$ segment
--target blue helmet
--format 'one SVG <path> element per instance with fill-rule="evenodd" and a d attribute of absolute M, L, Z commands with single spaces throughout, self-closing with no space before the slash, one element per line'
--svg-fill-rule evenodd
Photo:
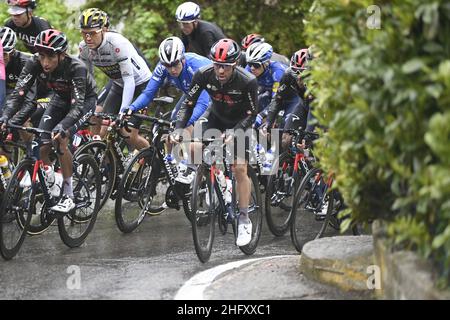
<path fill-rule="evenodd" d="M 199 18 L 200 14 L 200 8 L 196 3 L 190 2 L 185 2 L 178 7 L 176 11 L 176 17 L 177 21 L 182 22 L 192 22 Z"/>

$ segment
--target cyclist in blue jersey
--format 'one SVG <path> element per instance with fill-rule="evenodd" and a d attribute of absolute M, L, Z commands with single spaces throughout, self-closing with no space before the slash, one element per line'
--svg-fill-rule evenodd
<path fill-rule="evenodd" d="M 246 57 L 247 65 L 246 70 L 252 73 L 257 78 L 259 89 L 258 95 L 259 107 L 259 113 L 255 122 L 256 127 L 260 126 L 263 118 L 267 115 L 268 107 L 270 103 L 275 96 L 279 88 L 280 82 L 287 67 L 283 64 L 279 62 L 271 61 L 273 50 L 271 44 L 258 42 L 251 45 L 246 52 Z M 292 108 L 294 108 L 296 104 L 292 103 Z"/>
<path fill-rule="evenodd" d="M 159 48 L 159 56 L 160 60 L 156 67 L 152 76 L 147 86 L 138 98 L 129 106 L 128 113 L 132 113 L 140 110 L 146 107 L 154 98 L 158 90 L 164 83 L 166 79 L 179 89 L 184 93 L 178 102 L 172 113 L 171 120 L 176 120 L 178 112 L 188 93 L 192 79 L 196 71 L 202 67 L 211 65 L 212 63 L 209 59 L 194 53 L 185 53 L 185 49 L 181 40 L 177 37 L 169 37 L 162 42 Z M 206 91 L 203 91 L 195 106 L 193 114 L 186 125 L 191 130 L 194 123 L 206 110 L 210 103 L 210 98 Z"/>

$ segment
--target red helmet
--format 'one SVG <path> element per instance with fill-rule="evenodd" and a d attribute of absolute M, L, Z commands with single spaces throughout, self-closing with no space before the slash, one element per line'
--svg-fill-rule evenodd
<path fill-rule="evenodd" d="M 235 41 L 231 39 L 221 39 L 213 45 L 210 52 L 210 56 L 213 62 L 220 63 L 235 63 L 239 59 L 241 52 L 239 45 Z"/>
<path fill-rule="evenodd" d="M 53 29 L 49 29 L 41 32 L 36 38 L 34 46 L 38 52 L 55 53 L 62 53 L 66 51 L 68 47 L 68 43 L 67 38 L 65 34 L 57 30 Z"/>
<path fill-rule="evenodd" d="M 303 70 L 307 69 L 307 64 L 310 59 L 311 61 L 311 57 L 308 49 L 302 49 L 296 52 L 295 52 L 291 59 L 290 65 L 292 69 L 299 70 Z"/>
<path fill-rule="evenodd" d="M 18 7 L 34 9 L 36 8 L 36 1 L 34 0 L 7 0 L 7 4 L 11 6 L 18 6 Z"/>
<path fill-rule="evenodd" d="M 250 34 L 248 35 L 242 39 L 241 44 L 242 50 L 246 50 L 248 47 L 254 43 L 261 42 L 265 42 L 265 39 L 259 34 Z"/>

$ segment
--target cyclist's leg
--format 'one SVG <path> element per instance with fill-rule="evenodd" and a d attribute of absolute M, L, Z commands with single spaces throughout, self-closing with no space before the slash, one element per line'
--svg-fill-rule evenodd
<path fill-rule="evenodd" d="M 308 111 L 300 99 L 297 104 L 294 106 L 293 110 L 286 114 L 284 127 L 284 131 L 295 129 L 304 128 L 306 127 L 306 123 Z M 292 141 L 292 135 L 283 131 L 282 142 L 282 151 L 286 150 L 290 145 Z"/>

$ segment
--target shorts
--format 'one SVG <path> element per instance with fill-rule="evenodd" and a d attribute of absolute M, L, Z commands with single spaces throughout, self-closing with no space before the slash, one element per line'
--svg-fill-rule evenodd
<path fill-rule="evenodd" d="M 306 127 L 308 116 L 309 108 L 300 99 L 299 103 L 291 113 L 287 114 L 285 123 L 284 128 L 284 130 L 289 130 L 302 128 L 304 130 Z"/>
<path fill-rule="evenodd" d="M 103 106 L 103 113 L 117 115 L 119 114 L 122 103 L 123 92 L 123 88 L 117 84 L 113 82 L 112 86 L 102 104 L 99 103 L 99 105 Z M 130 127 L 138 129 L 142 123 L 142 119 L 140 119 L 134 116 L 131 116 L 128 124 Z M 148 82 L 139 85 L 135 87 L 133 101 L 137 99 L 137 98 L 142 92 L 146 87 Z M 105 93 L 100 93 L 101 97 Z"/>
<path fill-rule="evenodd" d="M 220 138 L 221 135 L 228 130 L 232 130 L 239 122 L 233 123 L 228 123 L 223 120 L 218 118 L 215 114 L 211 112 L 208 116 L 208 118 L 200 118 L 196 125 L 195 124 L 193 135 L 195 139 L 211 139 Z M 242 159 L 249 160 L 249 153 L 250 139 L 249 135 L 245 135 L 243 131 L 235 133 L 237 134 L 233 143 L 233 159 L 236 160 L 237 158 Z"/>

